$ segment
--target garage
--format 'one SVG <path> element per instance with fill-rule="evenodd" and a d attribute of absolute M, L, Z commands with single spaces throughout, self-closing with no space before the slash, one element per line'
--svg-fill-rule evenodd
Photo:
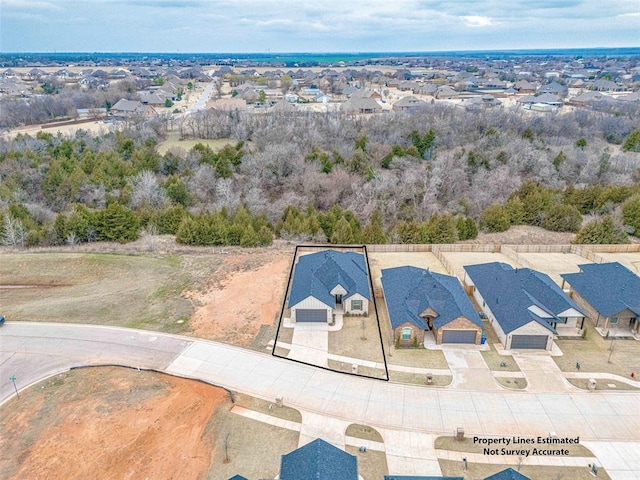
<path fill-rule="evenodd" d="M 547 342 L 549 337 L 546 335 L 513 335 L 511 343 L 511 349 L 540 349 L 545 350 L 547 346 Z"/>
<path fill-rule="evenodd" d="M 465 344 L 475 344 L 477 331 L 473 330 L 442 330 L 442 343 Z"/>
<path fill-rule="evenodd" d="M 323 309 L 297 309 L 296 312 L 296 322 L 327 322 L 327 310 Z"/>

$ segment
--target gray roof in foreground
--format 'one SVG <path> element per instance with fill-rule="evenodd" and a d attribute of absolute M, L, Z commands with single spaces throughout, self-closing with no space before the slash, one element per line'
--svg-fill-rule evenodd
<path fill-rule="evenodd" d="M 280 480 L 358 480 L 357 465 L 357 460 L 355 456 L 351 455 L 321 439 L 317 439 L 281 457 Z"/>
<path fill-rule="evenodd" d="M 456 277 L 440 274 L 412 266 L 403 266 L 382 270 L 382 285 L 392 327 L 395 328 L 408 321 L 412 323 L 421 329 L 428 329 L 427 322 L 419 315 L 426 309 L 430 307 L 438 314 L 433 320 L 433 325 L 437 330 L 459 317 L 465 317 L 483 329 L 483 323 Z"/>
<path fill-rule="evenodd" d="M 561 275 L 581 297 L 585 299 L 592 307 L 602 315 L 606 317 L 619 313 L 627 308 L 640 317 L 640 277 L 619 263 L 613 261 L 612 263 L 590 264 L 579 265 L 581 272 Z"/>

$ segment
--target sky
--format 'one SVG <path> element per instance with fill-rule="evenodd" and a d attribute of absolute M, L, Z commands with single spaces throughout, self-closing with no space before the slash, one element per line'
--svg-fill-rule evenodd
<path fill-rule="evenodd" d="M 299 52 L 429 52 L 434 51 L 609 47 L 640 47 L 640 0 L 314 0 L 0 0 L 0 52 L 187 52 L 236 53 Z"/>

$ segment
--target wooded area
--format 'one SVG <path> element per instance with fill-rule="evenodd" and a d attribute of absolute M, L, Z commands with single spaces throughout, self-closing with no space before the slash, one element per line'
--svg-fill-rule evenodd
<path fill-rule="evenodd" d="M 216 152 L 202 142 L 188 151 L 174 147 L 162 156 L 156 148 L 166 135 L 168 125 L 160 119 L 127 126 L 123 131 L 97 137 L 80 130 L 72 139 L 45 133 L 0 140 L 0 238 L 3 245 L 28 246 L 107 240 L 126 242 L 136 238 L 141 231 L 176 234 L 181 243 L 215 245 L 260 245 L 270 243 L 274 237 L 342 243 L 446 243 L 475 238 L 479 229 L 498 232 L 519 224 L 537 225 L 550 230 L 578 232 L 577 243 L 621 243 L 640 230 L 640 116 L 637 111 L 613 114 L 583 110 L 540 114 L 522 110 L 496 109 L 469 111 L 442 104 L 433 104 L 414 112 L 368 116 L 337 113 L 265 113 L 203 111 L 189 116 L 175 128 L 187 137 L 207 139 L 230 139 L 230 144 Z"/>

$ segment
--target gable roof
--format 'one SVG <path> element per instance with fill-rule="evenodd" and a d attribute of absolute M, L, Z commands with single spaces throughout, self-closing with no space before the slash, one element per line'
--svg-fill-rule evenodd
<path fill-rule="evenodd" d="M 608 317 L 617 313 L 627 308 L 636 314 L 640 316 L 640 277 L 622 265 L 618 262 L 591 264 L 579 265 L 580 272 L 561 275 L 571 286 L 577 292 L 596 310 L 603 316 Z"/>
<path fill-rule="evenodd" d="M 331 308 L 335 308 L 335 296 L 330 293 L 333 288 L 340 284 L 347 292 L 343 296 L 344 300 L 357 293 L 370 300 L 370 291 L 367 271 L 363 254 L 352 252 L 340 252 L 333 250 L 325 250 L 318 252 L 301 256 L 294 268 L 293 279 L 289 301 L 289 306 L 293 306 L 311 295 Z"/>
<path fill-rule="evenodd" d="M 395 328 L 408 321 L 412 323 L 421 329 L 428 329 L 427 322 L 419 315 L 428 308 L 433 309 L 438 315 L 432 319 L 433 326 L 437 329 L 462 316 L 468 319 L 482 328 L 482 321 L 465 293 L 461 285 L 455 277 L 432 272 L 413 266 L 404 266 L 382 270 L 382 285 L 392 327 Z"/>
<path fill-rule="evenodd" d="M 512 468 L 507 468 L 507 469 L 485 478 L 485 480 L 530 480 L 530 478 L 518 472 Z"/>
<path fill-rule="evenodd" d="M 234 475 L 234 476 L 228 479 L 229 480 L 249 480 L 244 477 L 239 475 Z"/>
<path fill-rule="evenodd" d="M 134 100 L 130 100 L 122 98 L 111 107 L 111 111 L 112 110 L 127 112 L 134 112 L 142 105 L 140 101 Z"/>
<path fill-rule="evenodd" d="M 464 268 L 487 304 L 504 332 L 508 333 L 532 321 L 537 322 L 552 332 L 556 333 L 551 324 L 560 321 L 557 315 L 572 308 L 585 315 L 580 309 L 546 274 L 527 268 L 520 268 L 516 269 L 504 263 L 494 262 L 485 264 L 466 266 Z M 541 316 L 540 309 L 545 315 Z"/>
<path fill-rule="evenodd" d="M 358 480 L 357 465 L 356 457 L 345 452 L 321 439 L 317 439 L 281 457 L 280 480 Z"/>

